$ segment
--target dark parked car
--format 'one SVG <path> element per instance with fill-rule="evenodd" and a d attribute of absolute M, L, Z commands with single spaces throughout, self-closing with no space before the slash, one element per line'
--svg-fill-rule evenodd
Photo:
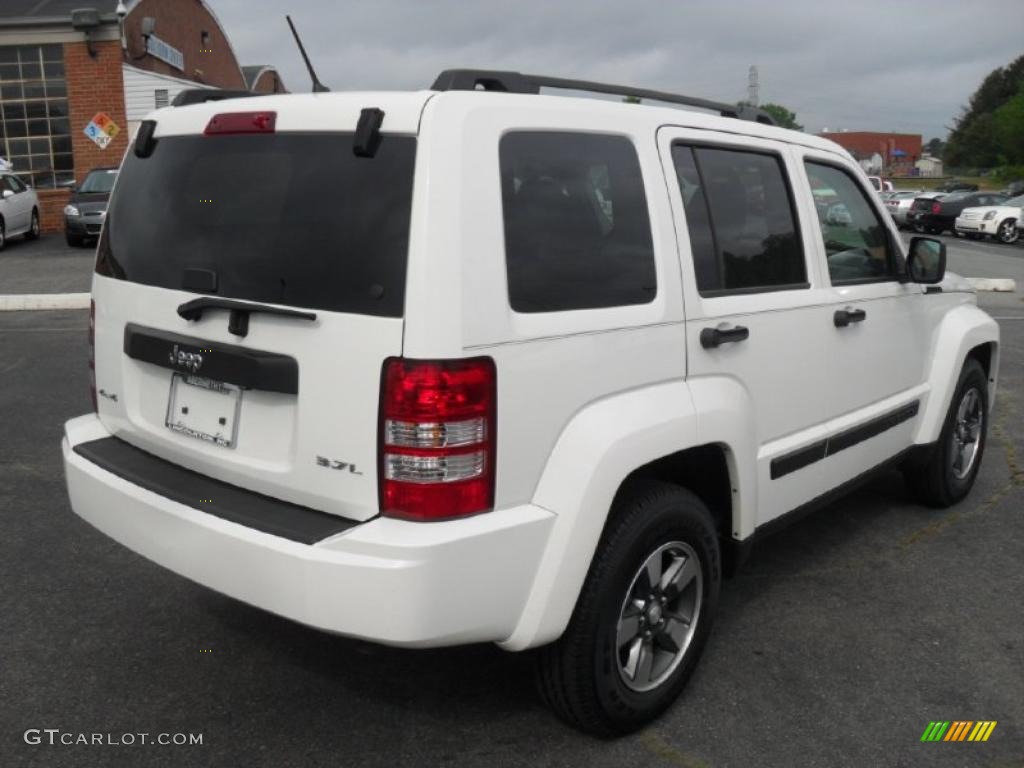
<path fill-rule="evenodd" d="M 1007 197 L 1000 193 L 976 192 L 954 192 L 944 196 L 940 199 L 924 196 L 915 199 L 907 215 L 907 221 L 916 232 L 923 233 L 939 234 L 945 231 L 954 231 L 956 217 L 966 208 L 1001 204 Z"/>
<path fill-rule="evenodd" d="M 65 232 L 67 243 L 72 246 L 82 246 L 87 239 L 99 236 L 106 213 L 110 193 L 119 170 L 115 167 L 93 169 L 86 177 L 82 184 L 74 189 L 64 210 Z"/>
<path fill-rule="evenodd" d="M 1024 180 L 1018 180 L 1010 183 L 1002 192 L 1011 197 L 1016 197 L 1024 194 Z"/>
<path fill-rule="evenodd" d="M 936 191 L 946 192 L 967 191 L 969 192 L 978 191 L 978 185 L 964 182 L 957 179 L 952 179 L 939 186 L 935 187 Z"/>

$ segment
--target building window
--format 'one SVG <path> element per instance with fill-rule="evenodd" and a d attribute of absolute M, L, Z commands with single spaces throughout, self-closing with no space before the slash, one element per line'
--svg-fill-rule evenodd
<path fill-rule="evenodd" d="M 155 89 L 154 94 L 155 107 L 156 109 L 167 107 L 169 103 L 169 94 L 167 89 Z"/>
<path fill-rule="evenodd" d="M 74 166 L 63 52 L 61 44 L 46 45 L 0 46 L 0 153 L 12 163 L 14 172 L 35 188 L 49 188 L 74 182 Z"/>

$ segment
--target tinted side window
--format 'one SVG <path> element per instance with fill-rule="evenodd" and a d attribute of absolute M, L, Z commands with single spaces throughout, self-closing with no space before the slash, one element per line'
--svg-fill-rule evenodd
<path fill-rule="evenodd" d="M 515 132 L 504 135 L 499 147 L 509 299 L 512 309 L 518 312 L 545 312 L 642 304 L 652 301 L 656 293 L 656 277 L 651 231 L 643 182 L 635 148 L 626 137 L 573 133 Z"/>
<path fill-rule="evenodd" d="M 675 145 L 673 155 L 688 223 L 699 292 L 704 295 L 738 290 L 753 291 L 807 286 L 802 244 L 797 232 L 791 197 L 780 160 L 771 154 L 735 150 Z"/>
<path fill-rule="evenodd" d="M 16 193 L 20 193 L 26 191 L 27 187 L 21 180 L 14 176 L 7 176 L 7 181 L 9 188 Z"/>
<path fill-rule="evenodd" d="M 817 211 L 831 279 L 834 284 L 875 279 L 888 279 L 896 274 L 894 259 L 890 247 L 886 228 L 867 198 L 867 193 L 845 172 L 835 167 L 811 162 L 805 164 Z"/>
<path fill-rule="evenodd" d="M 705 194 L 692 148 L 678 145 L 673 148 L 673 156 L 684 207 L 690 237 L 691 249 L 698 287 L 701 292 L 722 289 L 722 272 L 715 245 Z"/>

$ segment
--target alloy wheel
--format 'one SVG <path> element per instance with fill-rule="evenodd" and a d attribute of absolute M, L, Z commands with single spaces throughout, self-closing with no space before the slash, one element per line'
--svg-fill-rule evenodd
<path fill-rule="evenodd" d="M 621 608 L 616 630 L 615 645 L 619 673 L 623 683 L 633 691 L 642 692 L 653 690 L 666 681 L 679 666 L 694 636 L 702 607 L 704 575 L 701 562 L 694 549 L 684 542 L 674 541 L 660 547 L 648 556 L 632 580 Z"/>
<path fill-rule="evenodd" d="M 1015 221 L 1008 219 L 1000 225 L 997 235 L 998 239 L 1002 242 L 1008 244 L 1016 242 L 1019 236 L 1019 232 Z"/>
<path fill-rule="evenodd" d="M 953 462 L 952 469 L 954 476 L 959 480 L 963 480 L 972 471 L 981 443 L 981 437 L 984 415 L 982 411 L 982 399 L 977 389 L 972 387 L 964 392 L 957 410 L 956 419 L 951 437 Z"/>

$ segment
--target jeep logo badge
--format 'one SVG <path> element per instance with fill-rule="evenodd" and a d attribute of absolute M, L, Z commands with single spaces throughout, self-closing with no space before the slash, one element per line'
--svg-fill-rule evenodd
<path fill-rule="evenodd" d="M 202 365 L 203 361 L 202 355 L 198 353 L 191 353 L 179 349 L 176 343 L 169 355 L 169 362 L 174 365 L 182 367 L 193 373 L 197 372 Z"/>

